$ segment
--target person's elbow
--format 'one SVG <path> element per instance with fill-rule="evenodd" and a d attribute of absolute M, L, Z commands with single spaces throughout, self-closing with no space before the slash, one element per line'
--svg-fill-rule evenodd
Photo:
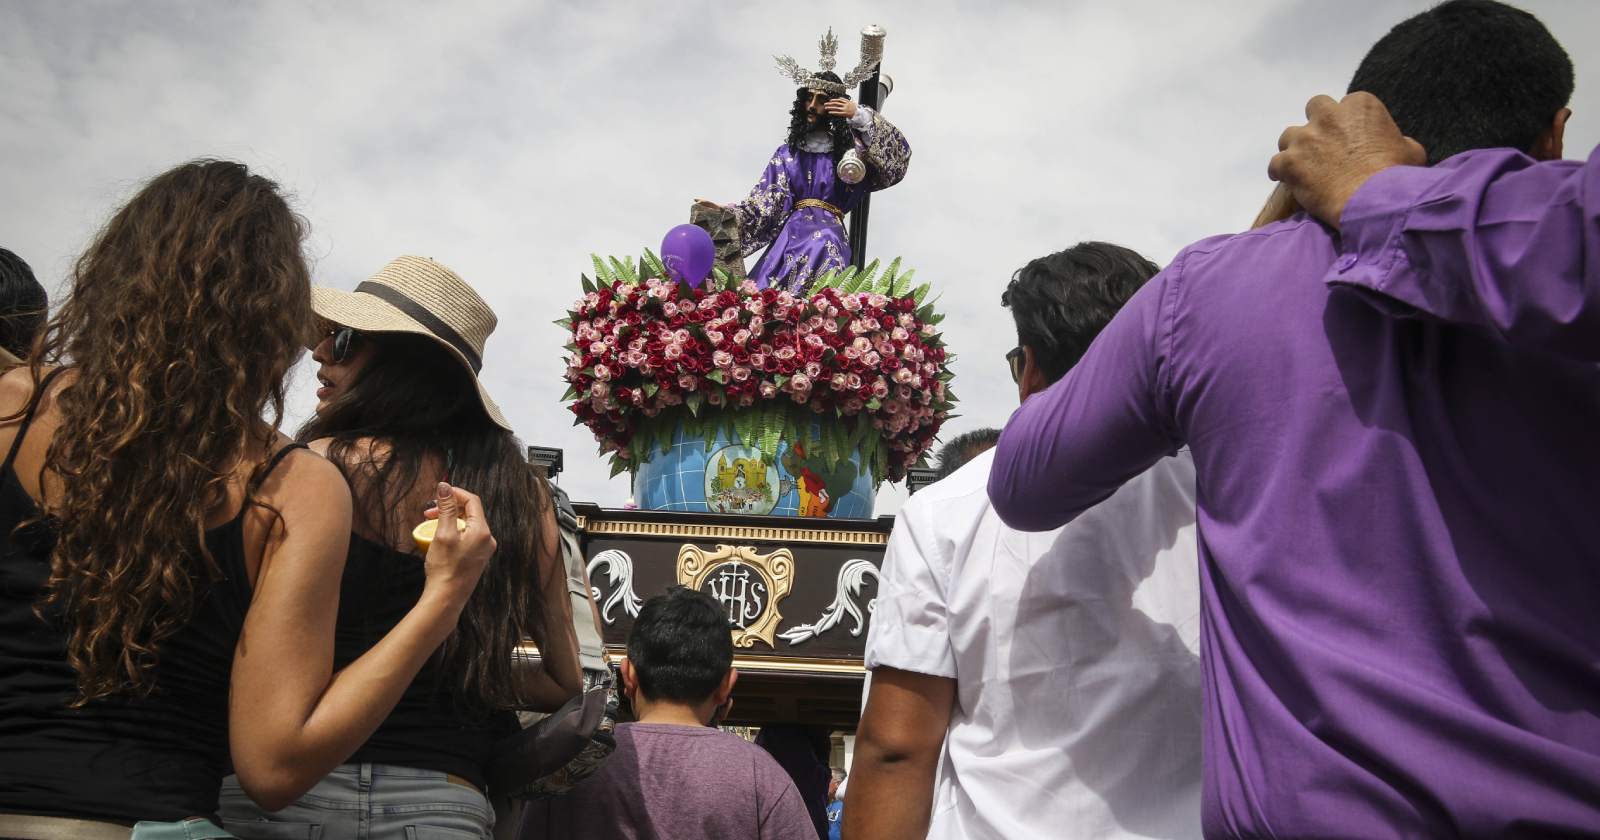
<path fill-rule="evenodd" d="M 241 788 L 263 811 L 276 812 L 292 805 L 318 782 L 321 776 L 314 776 L 297 767 L 295 762 L 283 760 L 269 759 L 260 761 L 236 761 L 235 772 Z"/>
<path fill-rule="evenodd" d="M 1061 526 L 1071 519 L 1073 515 L 1064 515 L 1052 510 L 1043 503 L 1051 491 L 1011 474 L 997 457 L 994 467 L 989 476 L 987 491 L 993 509 L 1005 525 L 1015 530 L 1028 532 L 1047 531 Z"/>

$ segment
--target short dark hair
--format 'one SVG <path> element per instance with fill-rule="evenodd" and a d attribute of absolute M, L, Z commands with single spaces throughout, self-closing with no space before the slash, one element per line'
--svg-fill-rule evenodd
<path fill-rule="evenodd" d="M 43 287 L 37 280 L 28 264 L 12 251 L 0 247 L 0 347 L 21 358 L 28 357 L 34 340 L 44 325 L 48 307 L 48 297 Z"/>
<path fill-rule="evenodd" d="M 1575 85 L 1571 59 L 1542 23 L 1530 13 L 1492 0 L 1449 0 L 1399 23 L 1373 45 L 1356 70 L 1348 90 L 1370 92 L 1384 103 L 1401 130 L 1425 147 L 1430 165 L 1468 149 L 1507 147 L 1530 153 L 1559 110 L 1568 104 Z"/>
<path fill-rule="evenodd" d="M 637 676 L 639 689 L 647 699 L 697 703 L 710 698 L 732 667 L 732 637 L 727 613 L 707 594 L 681 586 L 673 586 L 664 593 L 647 599 L 632 626 L 627 643 L 627 655 Z"/>
<path fill-rule="evenodd" d="M 938 454 L 938 465 L 935 472 L 935 480 L 943 480 L 973 458 L 996 445 L 1001 433 L 999 429 L 989 428 L 980 428 L 954 437 L 943 445 Z"/>
<path fill-rule="evenodd" d="M 1020 344 L 1032 349 L 1034 362 L 1051 383 L 1067 373 L 1120 308 L 1160 267 L 1129 248 L 1103 242 L 1091 241 L 1033 260 L 1015 273 L 1001 297 L 1002 305 L 1011 308 Z"/>

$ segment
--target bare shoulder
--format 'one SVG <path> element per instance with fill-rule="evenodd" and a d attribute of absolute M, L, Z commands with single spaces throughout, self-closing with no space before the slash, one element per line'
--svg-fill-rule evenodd
<path fill-rule="evenodd" d="M 0 375 L 0 417 L 9 417 L 15 414 L 19 414 L 32 398 L 38 383 L 29 367 L 25 365 L 10 368 Z M 49 374 L 53 368 L 45 368 L 40 373 L 41 378 Z M 72 374 L 68 374 L 57 379 L 58 382 Z M 16 422 L 16 417 L 3 422 Z"/>
<path fill-rule="evenodd" d="M 311 441 L 307 444 L 310 449 L 328 459 L 335 460 L 347 470 L 368 470 L 381 468 L 387 461 L 392 449 L 388 442 L 379 438 L 362 437 L 338 447 L 334 438 L 322 438 Z"/>
<path fill-rule="evenodd" d="M 322 455 L 308 448 L 294 447 L 282 454 L 279 461 L 262 482 L 257 494 L 260 499 L 286 515 L 292 510 L 306 510 L 328 505 L 344 508 L 348 517 L 350 493 L 343 474 L 338 467 Z M 279 447 L 289 445 L 287 441 L 280 440 Z"/>

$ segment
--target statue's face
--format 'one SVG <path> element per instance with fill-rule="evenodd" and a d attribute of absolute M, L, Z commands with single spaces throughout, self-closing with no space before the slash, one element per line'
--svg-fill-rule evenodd
<path fill-rule="evenodd" d="M 814 125 L 821 121 L 826 120 L 828 116 L 824 110 L 824 106 L 830 99 L 834 98 L 832 94 L 819 90 L 808 90 L 809 98 L 806 105 L 806 120 L 808 124 Z"/>

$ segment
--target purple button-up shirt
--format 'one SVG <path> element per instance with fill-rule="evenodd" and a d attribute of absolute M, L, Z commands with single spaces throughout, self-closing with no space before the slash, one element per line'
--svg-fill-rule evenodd
<path fill-rule="evenodd" d="M 1181 444 L 1189 444 L 1196 463 L 1203 605 L 1205 828 L 1208 836 L 1382 838 L 1600 833 L 1600 364 L 1600 149 L 1587 162 L 1542 162 L 1498 150 L 1463 154 L 1430 169 L 1393 169 L 1372 179 L 1346 208 L 1342 237 L 1304 217 L 1190 246 L 1126 305 L 1069 375 L 1016 411 L 1000 441 L 988 489 L 999 515 L 1013 527 L 1036 530 L 1062 525 Z"/>

